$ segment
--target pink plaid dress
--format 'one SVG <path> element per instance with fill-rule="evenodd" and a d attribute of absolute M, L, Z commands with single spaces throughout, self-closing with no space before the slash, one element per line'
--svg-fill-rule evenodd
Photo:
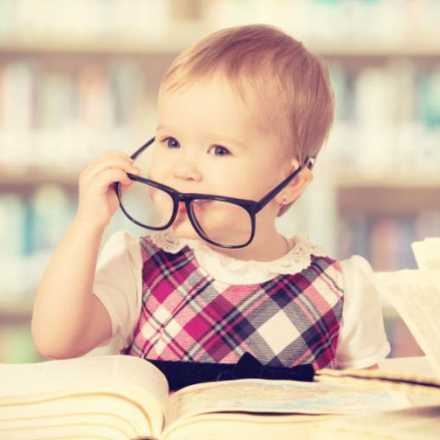
<path fill-rule="evenodd" d="M 245 352 L 249 352 L 265 365 L 289 367 L 309 363 L 316 369 L 334 366 L 343 307 L 342 270 L 339 262 L 326 257 L 313 256 L 309 267 L 298 273 L 279 275 L 272 279 L 258 284 L 233 285 L 218 281 L 205 272 L 199 265 L 191 248 L 187 245 L 176 254 L 167 252 L 154 244 L 149 237 L 141 237 L 141 247 L 143 262 L 143 293 L 141 314 L 134 332 L 131 344 L 123 349 L 124 353 L 154 360 L 223 363 L 236 363 Z"/>

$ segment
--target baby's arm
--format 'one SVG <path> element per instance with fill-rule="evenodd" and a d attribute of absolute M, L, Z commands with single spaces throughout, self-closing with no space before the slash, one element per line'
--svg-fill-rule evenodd
<path fill-rule="evenodd" d="M 110 153 L 86 168 L 80 175 L 79 190 L 79 205 L 77 214 L 51 258 L 38 287 L 34 303 L 32 321 L 32 334 L 35 346 L 42 355 L 49 358 L 65 358 L 79 356 L 89 351 L 111 336 L 111 321 L 106 309 L 92 291 L 99 248 L 103 233 L 118 205 L 117 197 L 111 187 L 112 182 L 118 181 L 127 186 L 132 181 L 127 177 L 126 172 L 137 173 L 128 156 L 122 153 Z"/>
<path fill-rule="evenodd" d="M 342 326 L 336 356 L 338 368 L 375 369 L 378 365 L 390 352 L 390 347 L 385 330 L 382 307 L 382 303 L 379 292 L 374 283 L 372 267 L 366 259 L 358 255 L 354 255 L 341 262 L 344 279 L 344 298 Z"/>

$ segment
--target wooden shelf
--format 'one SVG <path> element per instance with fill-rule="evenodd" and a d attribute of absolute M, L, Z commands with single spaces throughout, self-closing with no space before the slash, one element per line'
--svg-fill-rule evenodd
<path fill-rule="evenodd" d="M 430 44 L 426 42 L 420 43 L 412 41 L 395 43 L 378 43 L 374 41 L 370 42 L 356 43 L 348 45 L 343 42 L 339 43 L 330 43 L 326 44 L 323 42 L 315 46 L 311 44 L 307 46 L 316 51 L 324 57 L 349 58 L 427 58 L 440 59 L 440 44 L 433 40 Z"/>
<path fill-rule="evenodd" d="M 385 173 L 373 172 L 369 174 L 341 171 L 335 175 L 334 183 L 337 196 L 337 204 L 339 211 L 346 213 L 350 212 L 386 215 L 413 215 L 417 212 L 427 211 L 427 209 L 440 210 L 440 175 L 416 172 L 409 174 Z"/>
<path fill-rule="evenodd" d="M 0 187 L 2 192 L 6 192 L 10 191 L 15 192 L 19 192 L 23 194 L 30 192 L 35 188 L 43 184 L 58 184 L 70 192 L 77 192 L 79 172 L 53 171 L 46 170 L 36 167 L 32 167 L 20 169 L 16 168 L 13 172 L 9 167 L 1 168 L 0 166 Z"/>
<path fill-rule="evenodd" d="M 345 170 L 338 170 L 334 177 L 334 183 L 337 188 L 351 188 L 355 187 L 372 188 L 415 188 L 426 188 L 437 187 L 440 192 L 440 176 L 438 172 L 403 172 L 399 173 L 391 171 L 371 171 L 367 172 L 357 171 L 352 172 Z"/>
<path fill-rule="evenodd" d="M 24 324 L 30 322 L 32 314 L 32 304 L 29 302 L 23 302 L 23 301 L 15 304 L 11 303 L 0 304 L 0 326 L 17 325 Z"/>
<path fill-rule="evenodd" d="M 173 55 L 192 44 L 210 31 L 202 22 L 185 21 L 187 22 L 170 23 L 169 29 L 172 30 L 172 34 L 165 34 L 155 37 L 143 36 L 136 38 L 120 35 L 115 32 L 111 35 L 104 35 L 100 38 L 84 35 L 73 38 L 57 37 L 35 37 L 19 35 L 4 38 L 5 41 L 0 41 L 0 54 L 27 54 L 31 53 L 42 54 L 85 54 L 130 55 L 147 55 L 152 54 Z"/>
<path fill-rule="evenodd" d="M 163 54 L 172 54 L 177 53 L 183 47 L 181 41 L 180 44 L 167 42 L 165 43 L 147 44 L 144 42 L 127 42 L 122 40 L 103 44 L 98 42 L 86 41 L 76 41 L 54 40 L 52 41 L 18 42 L 0 44 L 0 55 L 5 54 L 21 54 L 25 55 L 30 54 L 88 54 L 119 55 L 134 55 Z"/>
<path fill-rule="evenodd" d="M 195 25 L 191 30 L 173 27 L 173 36 L 165 35 L 153 43 L 146 40 L 133 40 L 121 38 L 105 38 L 101 41 L 86 37 L 71 39 L 56 38 L 48 39 L 13 38 L 8 41 L 0 42 L 0 54 L 79 54 L 134 55 L 151 55 L 155 54 L 172 55 L 177 53 L 198 41 L 203 36 L 211 31 L 199 25 Z M 316 44 L 310 43 L 306 46 L 324 57 L 335 58 L 425 58 L 440 59 L 440 45 L 434 37 L 429 43 L 426 41 L 418 43 L 413 41 L 405 42 L 378 44 L 376 41 L 350 44 L 334 42 L 326 43 L 322 41 Z"/>
<path fill-rule="evenodd" d="M 413 215 L 428 210 L 436 210 L 440 211 L 440 186 L 406 187 L 366 186 L 340 188 L 337 192 L 337 203 L 339 211 L 346 213 L 350 212 L 360 214 L 383 215 Z"/>

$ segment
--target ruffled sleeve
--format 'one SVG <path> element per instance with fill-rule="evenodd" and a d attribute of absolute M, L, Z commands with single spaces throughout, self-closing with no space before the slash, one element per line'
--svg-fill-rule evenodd
<path fill-rule="evenodd" d="M 100 346 L 111 344 L 113 350 L 119 350 L 129 342 L 138 318 L 141 303 L 142 281 L 141 271 L 142 267 L 142 259 L 139 240 L 124 231 L 118 231 L 109 237 L 103 246 L 98 257 L 93 287 L 93 292 L 99 299 L 106 309 L 111 319 L 112 329 L 112 339 L 103 342 Z"/>
<path fill-rule="evenodd" d="M 344 300 L 342 326 L 336 356 L 337 368 L 365 368 L 373 365 L 384 359 L 390 353 L 390 345 L 386 336 L 384 325 L 381 299 L 373 281 L 373 271 L 367 260 L 357 254 L 341 262 L 344 280 Z"/>

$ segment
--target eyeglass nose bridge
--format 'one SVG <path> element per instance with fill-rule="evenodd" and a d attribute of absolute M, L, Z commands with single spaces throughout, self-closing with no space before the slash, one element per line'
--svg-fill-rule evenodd
<path fill-rule="evenodd" d="M 172 195 L 175 200 L 176 204 L 183 202 L 186 206 L 188 208 L 190 204 L 194 199 L 205 198 L 203 194 L 183 193 L 176 190 L 172 190 Z M 210 200 L 212 196 L 207 196 L 206 198 Z"/>
<path fill-rule="evenodd" d="M 177 201 L 180 202 L 178 203 L 182 202 L 186 203 L 188 199 L 186 195 L 184 193 L 176 192 Z"/>
<path fill-rule="evenodd" d="M 176 217 L 179 210 L 179 205 L 180 203 L 184 203 L 185 208 L 191 221 L 192 214 L 191 209 L 191 202 L 194 198 L 189 195 L 175 190 L 172 192 L 172 196 L 174 200 L 174 207 L 173 212 L 172 219 L 171 223 L 173 223 Z"/>
<path fill-rule="evenodd" d="M 186 210 L 189 211 L 192 198 L 187 195 L 187 194 L 179 192 L 176 191 L 173 195 L 174 199 L 175 207 L 175 211 L 177 212 L 179 208 L 179 203 L 184 203 Z"/>

